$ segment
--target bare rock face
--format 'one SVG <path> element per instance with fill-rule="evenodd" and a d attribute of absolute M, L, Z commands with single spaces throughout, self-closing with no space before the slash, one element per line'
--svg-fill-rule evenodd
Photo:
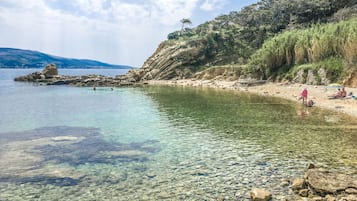
<path fill-rule="evenodd" d="M 304 83 L 308 84 L 317 85 L 321 84 L 326 85 L 332 82 L 328 79 L 327 78 L 327 74 L 325 69 L 321 68 L 316 72 L 315 72 L 312 70 L 300 70 L 296 73 L 294 78 L 293 79 L 294 82 L 300 83 Z"/>
<path fill-rule="evenodd" d="M 140 69 L 135 70 L 135 74 L 137 75 L 140 80 L 164 79 L 183 78 L 187 78 L 191 76 L 195 73 L 195 66 L 203 62 L 207 59 L 204 50 L 204 42 L 200 41 L 166 41 L 161 43 L 153 55 L 148 58 Z"/>
<path fill-rule="evenodd" d="M 268 201 L 272 199 L 272 194 L 268 191 L 264 189 L 257 188 L 253 188 L 250 193 L 251 200 L 254 201 Z"/>
<path fill-rule="evenodd" d="M 308 70 L 306 78 L 306 84 L 309 84 L 314 85 L 318 84 L 318 81 L 313 71 L 312 70 Z"/>
<path fill-rule="evenodd" d="M 320 68 L 317 73 L 318 77 L 319 75 L 320 80 L 320 84 L 322 84 L 326 85 L 330 83 L 330 81 L 331 80 L 327 79 L 327 73 L 325 69 L 324 68 Z"/>
<path fill-rule="evenodd" d="M 299 83 L 303 83 L 305 81 L 304 78 L 304 71 L 303 70 L 299 70 L 295 75 L 295 76 L 292 81 Z"/>
<path fill-rule="evenodd" d="M 344 80 L 343 84 L 346 86 L 353 87 L 357 87 L 357 70 L 352 72 L 351 72 L 348 77 Z"/>
<path fill-rule="evenodd" d="M 52 78 L 54 76 L 58 75 L 58 71 L 56 65 L 54 64 L 50 64 L 48 65 L 43 69 L 42 74 L 45 75 L 46 78 Z"/>

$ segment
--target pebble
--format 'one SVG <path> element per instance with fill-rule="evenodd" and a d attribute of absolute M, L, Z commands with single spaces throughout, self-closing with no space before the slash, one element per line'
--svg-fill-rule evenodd
<path fill-rule="evenodd" d="M 285 187 L 289 186 L 291 184 L 287 181 L 284 181 L 280 183 L 280 186 Z"/>

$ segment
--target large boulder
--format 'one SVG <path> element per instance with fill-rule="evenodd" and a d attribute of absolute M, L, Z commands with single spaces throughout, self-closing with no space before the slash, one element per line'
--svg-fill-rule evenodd
<path fill-rule="evenodd" d="M 300 178 L 293 181 L 291 188 L 294 192 L 302 197 L 315 198 L 312 200 L 335 201 L 357 201 L 357 179 L 356 175 L 351 175 L 335 172 L 330 171 L 312 166 L 306 171 L 303 179 Z"/>
<path fill-rule="evenodd" d="M 357 177 L 355 176 L 348 175 L 329 171 L 320 169 L 309 169 L 305 174 L 305 180 L 308 186 L 316 192 L 323 195 L 330 194 L 335 194 L 339 192 L 346 192 L 346 190 L 353 191 L 350 189 L 356 189 L 357 191 Z"/>
<path fill-rule="evenodd" d="M 42 74 L 44 74 L 46 78 L 53 78 L 51 77 L 56 76 L 58 75 L 58 71 L 56 65 L 54 64 L 50 64 L 48 65 L 43 69 Z"/>

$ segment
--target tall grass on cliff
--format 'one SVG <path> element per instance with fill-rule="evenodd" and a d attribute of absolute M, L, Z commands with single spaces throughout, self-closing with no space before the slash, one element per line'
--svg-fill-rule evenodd
<path fill-rule="evenodd" d="M 272 38 L 266 41 L 263 45 L 251 58 L 248 70 L 259 75 L 264 78 L 266 78 L 288 72 L 292 67 L 310 63 L 316 63 L 334 58 L 342 60 L 349 66 L 357 66 L 357 17 L 348 21 L 345 21 L 334 24 L 326 24 L 324 25 L 318 24 L 308 29 L 287 31 Z"/>

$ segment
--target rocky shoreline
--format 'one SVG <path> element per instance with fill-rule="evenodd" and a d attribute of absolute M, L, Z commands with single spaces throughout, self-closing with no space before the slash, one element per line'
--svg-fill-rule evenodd
<path fill-rule="evenodd" d="M 310 164 L 305 174 L 302 178 L 296 178 L 291 181 L 287 181 L 286 184 L 281 185 L 289 185 L 291 190 L 300 197 L 299 201 L 355 201 L 357 200 L 357 177 L 336 172 L 329 171 L 325 169 L 319 168 L 315 168 L 314 164 Z M 253 188 L 250 193 L 250 197 L 252 201 L 268 201 L 273 199 L 273 195 L 266 189 L 257 188 Z M 285 200 L 291 200 L 286 198 Z"/>
<path fill-rule="evenodd" d="M 130 86 L 138 84 L 137 80 L 133 77 L 131 73 L 128 73 L 124 75 L 119 75 L 115 77 L 111 77 L 100 75 L 85 75 L 77 76 L 59 75 L 56 65 L 51 64 L 46 66 L 43 70 L 39 72 L 35 72 L 24 76 L 17 77 L 13 80 L 24 82 L 31 82 L 40 84 L 45 85 L 68 85 L 80 87 L 94 87 L 98 86 L 99 87 L 104 86 L 111 87 Z"/>
<path fill-rule="evenodd" d="M 305 173 L 304 177 L 296 179 L 292 182 L 291 189 L 302 197 L 312 198 L 312 200 L 331 201 L 353 201 L 357 200 L 357 176 L 351 176 L 335 172 L 329 171 L 325 169 L 320 168 L 316 168 L 311 163 L 309 169 Z"/>

